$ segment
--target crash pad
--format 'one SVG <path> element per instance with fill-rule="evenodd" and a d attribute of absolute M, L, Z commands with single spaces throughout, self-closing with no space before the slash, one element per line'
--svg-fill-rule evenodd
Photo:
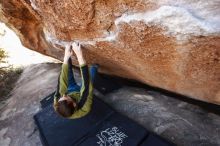
<path fill-rule="evenodd" d="M 91 112 L 87 115 L 82 118 L 73 120 L 71 119 L 66 119 L 61 117 L 55 112 L 53 107 L 52 104 L 51 104 L 47 106 L 34 116 L 34 118 L 39 129 L 41 138 L 42 138 L 42 143 L 47 146 L 60 146 L 64 145 L 66 146 L 70 145 L 76 141 L 81 138 L 86 134 L 93 128 L 108 117 L 109 116 L 114 113 L 114 111 L 100 100 L 98 98 L 94 98 L 93 106 Z"/>
<path fill-rule="evenodd" d="M 149 133 L 145 128 L 144 128 L 130 119 L 116 112 L 115 112 L 103 121 L 87 134 L 86 136 L 76 143 L 72 144 L 75 146 L 75 145 L 80 146 L 138 146 L 141 141 L 150 134 Z"/>
<path fill-rule="evenodd" d="M 52 104 L 54 97 L 55 92 L 54 92 L 50 94 L 44 98 L 40 101 L 41 107 L 42 108 L 44 108 L 49 105 Z"/>
<path fill-rule="evenodd" d="M 88 115 L 79 119 L 66 119 L 59 116 L 54 110 L 52 105 L 53 101 L 53 97 L 54 93 L 52 93 L 39 102 L 41 103 L 42 110 L 34 116 L 35 121 L 39 130 L 41 141 L 44 146 L 132 146 L 173 146 L 173 145 L 160 137 L 148 131 L 143 127 L 127 117 L 122 115 L 118 113 L 97 97 L 95 95 L 94 98 L 92 109 Z"/>
<path fill-rule="evenodd" d="M 114 80 L 114 77 L 109 76 L 98 73 L 98 74 L 95 79 L 94 86 L 95 90 L 96 89 L 104 95 L 110 93 L 123 87 L 123 85 L 118 82 Z"/>

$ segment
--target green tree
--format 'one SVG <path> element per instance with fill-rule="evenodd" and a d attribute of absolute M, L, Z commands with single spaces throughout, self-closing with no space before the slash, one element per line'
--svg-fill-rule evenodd
<path fill-rule="evenodd" d="M 13 88 L 17 80 L 22 72 L 22 69 L 20 68 L 15 68 L 6 61 L 7 57 L 9 57 L 7 53 L 5 52 L 3 48 L 0 48 L 0 109 L 3 104 L 2 104 L 7 97 L 8 99 L 8 96 L 10 92 Z M 0 39 L 2 37 L 6 34 L 6 32 L 5 30 L 0 27 Z M 2 29 L 2 32 L 1 30 Z"/>
<path fill-rule="evenodd" d="M 0 63 L 6 63 L 6 61 L 4 61 L 6 57 L 9 57 L 5 54 L 7 53 L 1 48 L 0 49 Z"/>
<path fill-rule="evenodd" d="M 2 71 L 7 68 L 9 67 L 6 63 L 8 62 L 5 60 L 8 56 L 6 52 L 1 48 L 0 49 L 0 71 Z M 4 64 L 4 65 L 3 66 L 3 64 Z M 5 65 L 6 65 L 6 66 L 5 67 Z"/>
<path fill-rule="evenodd" d="M 6 52 L 1 48 L 0 49 L 0 102 L 4 100 L 13 88 L 15 84 L 15 83 L 20 75 L 22 71 L 22 69 L 20 68 L 13 68 L 13 66 L 9 65 L 7 61 L 6 60 L 6 59 L 8 56 Z"/>

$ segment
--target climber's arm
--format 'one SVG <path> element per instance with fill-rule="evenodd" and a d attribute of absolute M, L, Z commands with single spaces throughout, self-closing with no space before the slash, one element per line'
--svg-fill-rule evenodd
<path fill-rule="evenodd" d="M 80 118 L 86 115 L 91 111 L 93 100 L 93 95 L 92 97 L 93 89 L 92 82 L 90 81 L 90 77 L 88 69 L 88 67 L 85 63 L 85 65 L 80 66 L 80 68 L 82 79 L 82 87 L 80 92 L 80 96 L 81 98 L 78 104 L 78 110 L 69 118 L 71 119 L 75 119 Z"/>
<path fill-rule="evenodd" d="M 80 93 L 80 98 L 81 96 L 78 106 L 80 108 L 82 108 L 86 102 L 88 97 L 89 97 L 90 91 L 89 93 L 90 89 L 89 91 L 90 87 L 89 89 L 90 85 L 90 78 L 88 68 L 89 67 L 85 64 L 80 66 L 80 70 L 82 78 L 82 85 Z"/>
<path fill-rule="evenodd" d="M 80 93 L 80 98 L 81 96 L 78 106 L 79 109 L 82 108 L 85 103 L 86 102 L 90 92 L 89 93 L 90 85 L 90 78 L 89 74 L 88 67 L 84 58 L 83 55 L 80 44 L 78 43 L 74 43 L 73 45 L 72 43 L 72 48 L 74 51 L 77 57 L 79 63 L 80 69 L 82 80 L 82 85 Z"/>
<path fill-rule="evenodd" d="M 59 76 L 58 81 L 57 90 L 54 97 L 54 105 L 56 105 L 58 101 L 58 99 L 59 97 L 64 95 L 64 93 L 65 95 L 67 90 L 68 84 L 68 61 L 72 54 L 72 50 L 69 44 L 67 47 L 66 45 L 65 51 L 64 60 L 62 65 L 61 72 Z"/>
<path fill-rule="evenodd" d="M 70 58 L 72 54 L 72 50 L 70 45 L 68 45 L 67 47 L 66 45 L 64 59 L 62 66 L 62 68 L 59 81 L 60 83 L 59 91 L 62 97 L 65 93 L 66 95 L 66 93 L 68 86 L 68 61 Z"/>

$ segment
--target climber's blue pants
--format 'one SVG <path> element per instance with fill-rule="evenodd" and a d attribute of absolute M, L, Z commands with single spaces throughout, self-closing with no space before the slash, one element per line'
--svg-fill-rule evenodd
<path fill-rule="evenodd" d="M 68 71 L 68 93 L 71 92 L 75 91 L 79 92 L 81 88 L 81 84 L 80 86 L 76 83 L 73 72 L 72 67 L 72 60 L 70 59 L 69 58 L 68 65 L 69 63 L 68 68 L 69 66 Z M 98 69 L 97 65 L 91 65 L 89 72 L 90 71 L 91 82 L 93 83 L 96 75 L 97 73 L 97 69 Z"/>

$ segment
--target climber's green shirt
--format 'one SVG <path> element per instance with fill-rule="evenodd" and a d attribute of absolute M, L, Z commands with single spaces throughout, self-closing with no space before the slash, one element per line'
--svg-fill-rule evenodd
<path fill-rule="evenodd" d="M 91 109 L 92 104 L 93 100 L 93 95 L 92 97 L 93 91 L 93 86 L 91 81 L 90 76 L 88 69 L 88 66 L 85 64 L 80 66 L 80 70 L 82 78 L 82 86 L 80 92 L 75 91 L 68 93 L 67 94 L 68 84 L 68 65 L 70 64 L 63 64 L 62 67 L 61 73 L 59 77 L 58 82 L 57 90 L 54 97 L 54 108 L 56 111 L 57 107 L 57 103 L 59 98 L 65 94 L 76 100 L 78 104 L 78 108 L 77 111 L 75 111 L 73 115 L 67 118 L 74 119 L 79 118 L 85 116 Z"/>

